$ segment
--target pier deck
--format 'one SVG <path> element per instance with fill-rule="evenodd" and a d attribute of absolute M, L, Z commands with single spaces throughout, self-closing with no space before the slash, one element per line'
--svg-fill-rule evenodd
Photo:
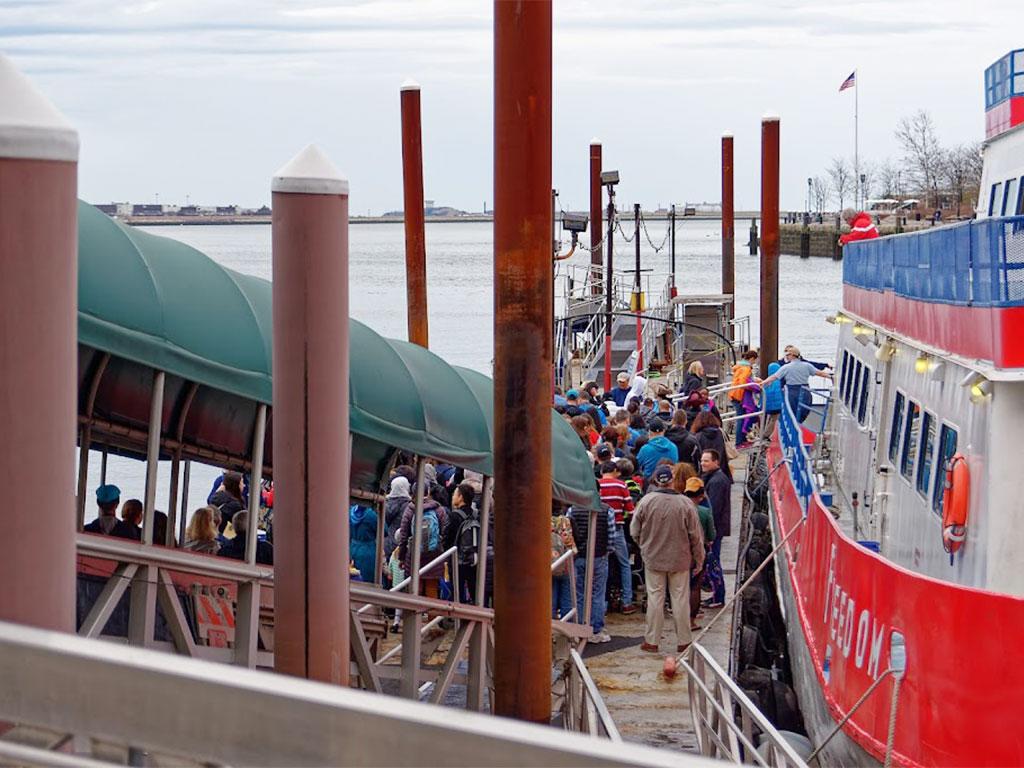
<path fill-rule="evenodd" d="M 663 658 L 676 647 L 674 626 L 670 617 L 666 616 L 662 653 L 656 654 L 640 651 L 645 627 L 645 614 L 638 613 L 628 616 L 610 612 L 606 619 L 606 630 L 612 637 L 612 643 L 588 646 L 584 654 L 586 664 L 623 739 L 652 746 L 673 748 L 696 753 L 697 747 L 690 714 L 686 675 L 681 668 L 672 681 L 662 675 Z M 733 462 L 734 482 L 732 493 L 732 535 L 724 539 L 721 554 L 727 597 L 734 593 L 745 476 L 746 454 Z M 723 616 L 700 641 L 727 670 L 730 642 L 730 618 Z M 698 623 L 704 626 L 720 611 L 706 611 Z"/>

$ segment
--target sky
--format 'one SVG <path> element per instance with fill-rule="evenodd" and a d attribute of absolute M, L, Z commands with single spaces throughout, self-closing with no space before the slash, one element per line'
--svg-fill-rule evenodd
<path fill-rule="evenodd" d="M 309 142 L 318 144 L 350 181 L 353 214 L 379 213 L 402 208 L 399 88 L 408 77 L 421 85 L 425 198 L 473 212 L 493 203 L 493 3 L 474 0 L 0 0 L 0 48 L 72 122 L 81 134 L 80 196 L 93 203 L 120 201 L 258 206 L 269 202 L 271 176 Z M 877 162 L 900 155 L 892 131 L 900 118 L 923 108 L 932 115 L 941 142 L 951 145 L 983 138 L 983 69 L 1009 50 L 1024 47 L 1024 0 L 633 0 L 555 0 L 553 41 L 553 181 L 564 209 L 588 208 L 589 141 L 602 140 L 605 169 L 619 170 L 618 203 L 645 207 L 720 200 L 720 135 L 734 133 L 737 209 L 759 207 L 760 117 L 774 113 L 781 118 L 781 200 L 783 209 L 803 210 L 809 176 L 822 175 L 834 156 L 854 156 L 854 90 L 837 91 L 852 70 L 858 71 L 860 157 Z"/>

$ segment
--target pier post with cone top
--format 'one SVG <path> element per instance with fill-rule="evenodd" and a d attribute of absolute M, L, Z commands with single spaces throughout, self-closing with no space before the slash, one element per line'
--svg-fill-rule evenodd
<path fill-rule="evenodd" d="M 0 550 L 0 620 L 69 632 L 75 631 L 75 465 L 69 452 L 76 441 L 77 328 L 77 131 L 0 52 L 0 372 L 0 487 L 4 488 Z M 94 495 L 88 508 L 95 509 Z"/>
<path fill-rule="evenodd" d="M 273 336 L 273 434 L 275 461 L 275 671 L 345 686 L 349 681 L 349 523 L 348 519 L 350 450 L 349 403 L 348 183 L 318 148 L 309 145 L 274 176 L 272 186 Z"/>
<path fill-rule="evenodd" d="M 591 248 L 589 281 L 591 285 L 591 294 L 596 296 L 601 294 L 603 290 L 602 272 L 603 260 L 603 254 L 599 247 L 602 237 L 602 200 L 601 181 L 602 157 L 602 145 L 599 139 L 595 137 L 591 140 L 590 147 L 590 230 Z"/>
<path fill-rule="evenodd" d="M 405 233 L 408 334 L 408 340 L 423 347 L 428 348 L 427 285 L 426 273 L 424 204 L 420 88 L 416 82 L 408 80 L 401 85 L 401 114 L 404 202 L 403 213 Z"/>
<path fill-rule="evenodd" d="M 778 360 L 778 324 L 779 258 L 780 249 L 779 232 L 780 119 L 776 116 L 766 115 L 762 120 L 761 247 L 760 276 L 761 286 L 760 309 L 760 370 L 767 373 L 769 363 Z"/>
<path fill-rule="evenodd" d="M 494 677 L 496 714 L 546 724 L 550 722 L 552 661 L 550 611 L 551 417 L 550 371 L 552 362 L 551 274 L 552 52 L 552 3 L 548 0 L 513 3 L 494 2 L 495 254 L 494 398 L 495 620 Z"/>
<path fill-rule="evenodd" d="M 722 293 L 733 297 L 733 302 L 726 306 L 730 320 L 735 316 L 735 231 L 734 208 L 733 151 L 733 136 L 727 133 L 722 135 L 721 144 L 722 168 L 722 215 L 721 228 L 722 250 Z M 734 328 L 730 323 L 727 331 L 730 341 L 733 337 Z"/>

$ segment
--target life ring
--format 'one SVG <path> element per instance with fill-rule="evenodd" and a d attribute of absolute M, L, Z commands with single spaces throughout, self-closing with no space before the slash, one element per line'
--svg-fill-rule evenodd
<path fill-rule="evenodd" d="M 960 453 L 956 453 L 947 464 L 944 488 L 942 515 L 942 528 L 943 546 L 946 552 L 953 554 L 961 548 L 966 540 L 969 496 L 969 472 L 966 460 Z"/>

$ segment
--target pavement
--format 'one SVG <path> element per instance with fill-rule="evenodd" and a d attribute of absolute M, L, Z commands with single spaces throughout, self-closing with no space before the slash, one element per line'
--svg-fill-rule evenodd
<path fill-rule="evenodd" d="M 660 654 L 640 651 L 645 628 L 645 615 L 639 612 L 628 616 L 617 613 L 608 613 L 605 630 L 612 636 L 612 642 L 604 644 L 588 644 L 584 654 L 586 664 L 623 739 L 658 747 L 667 747 L 698 753 L 690 711 L 686 674 L 681 668 L 674 679 L 666 679 L 662 672 L 665 655 L 674 654 L 677 643 L 672 617 L 666 616 Z M 742 512 L 745 454 L 733 462 L 734 480 L 732 502 L 732 536 L 724 538 L 721 555 L 727 596 L 733 594 L 735 587 L 739 525 Z M 699 642 L 727 669 L 730 638 L 730 616 L 718 620 Z M 704 627 L 720 610 L 705 610 L 703 616 L 697 623 Z"/>

